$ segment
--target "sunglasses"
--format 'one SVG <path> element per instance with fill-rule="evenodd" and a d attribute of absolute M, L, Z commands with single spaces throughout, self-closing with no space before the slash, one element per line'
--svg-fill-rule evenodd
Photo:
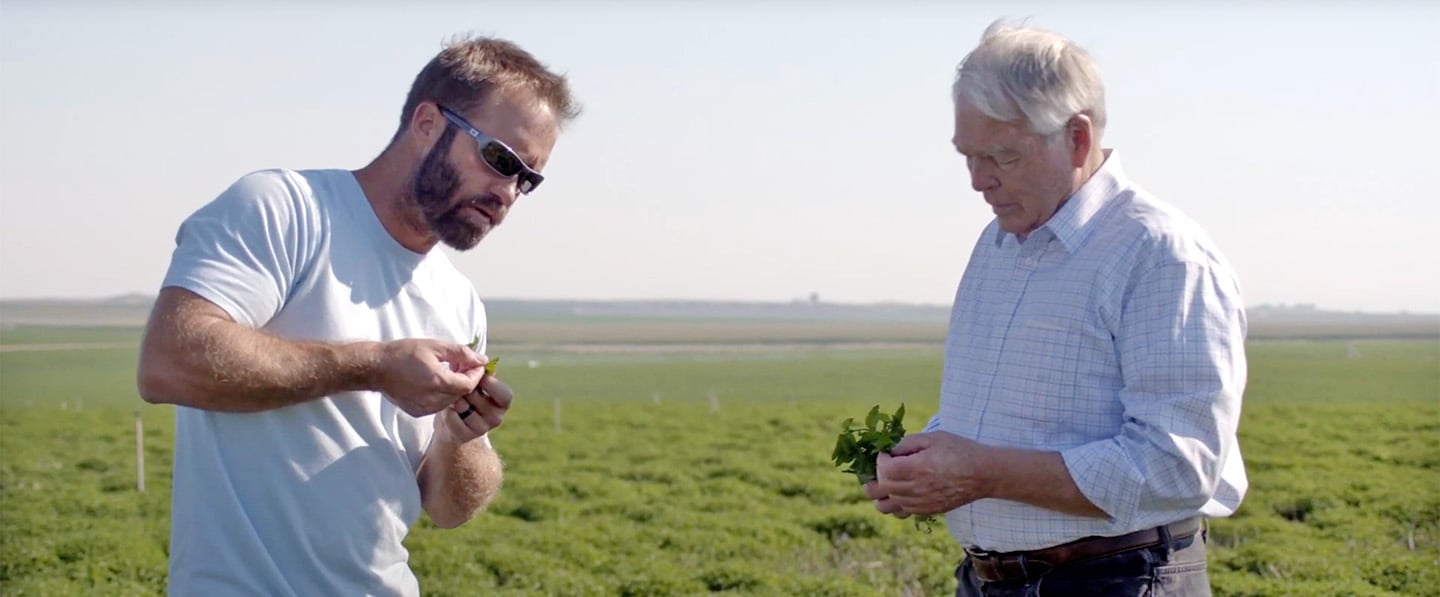
<path fill-rule="evenodd" d="M 529 194 L 545 179 L 542 175 L 529 167 L 512 149 L 502 142 L 482 132 L 459 115 L 447 108 L 439 106 L 440 112 L 453 124 L 474 138 L 478 145 L 482 160 L 491 170 L 504 177 L 516 177 L 516 188 L 522 194 Z"/>

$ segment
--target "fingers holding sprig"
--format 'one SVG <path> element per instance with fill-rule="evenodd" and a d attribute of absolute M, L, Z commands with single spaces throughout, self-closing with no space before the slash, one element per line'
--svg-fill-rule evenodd
<path fill-rule="evenodd" d="M 864 492 L 868 498 L 872 500 L 874 506 L 881 514 L 890 514 L 902 519 L 909 516 L 881 485 L 878 481 L 872 481 L 863 485 Z"/>
<path fill-rule="evenodd" d="M 485 360 L 463 345 L 428 339 L 408 339 L 379 344 L 378 359 L 375 387 L 411 416 L 422 416 L 434 413 L 446 408 L 459 396 L 476 387 L 482 378 Z"/>
<path fill-rule="evenodd" d="M 443 348 L 444 352 L 440 359 L 449 364 L 451 371 L 465 372 L 487 366 L 487 358 L 477 353 L 469 345 L 453 344 L 445 344 Z"/>
<path fill-rule="evenodd" d="M 483 435 L 500 426 L 513 400 L 513 393 L 507 384 L 492 375 L 497 358 L 488 361 L 483 374 L 473 391 L 453 403 L 449 414 L 461 426 L 455 430 L 465 432 L 457 435 L 457 439 L 467 441 Z"/>
<path fill-rule="evenodd" d="M 872 501 L 879 512 L 886 514 L 890 514 L 902 519 L 907 518 L 911 515 L 904 507 L 901 499 L 897 499 L 898 494 L 908 489 L 901 480 L 894 478 L 893 471 L 898 467 L 894 457 L 884 451 L 877 455 L 877 479 L 865 485 L 865 493 Z"/>

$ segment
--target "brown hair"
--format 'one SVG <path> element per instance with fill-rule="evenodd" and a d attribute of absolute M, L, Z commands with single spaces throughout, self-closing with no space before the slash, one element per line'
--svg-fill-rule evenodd
<path fill-rule="evenodd" d="M 484 37 L 462 37 L 451 41 L 417 75 L 406 98 L 396 136 L 405 131 L 411 117 L 421 102 L 433 102 L 460 112 L 466 112 L 485 100 L 488 94 L 495 89 L 528 91 L 552 109 L 561 125 L 577 117 L 582 109 L 571 95 L 566 78 L 550 71 L 531 54 L 510 41 Z"/>

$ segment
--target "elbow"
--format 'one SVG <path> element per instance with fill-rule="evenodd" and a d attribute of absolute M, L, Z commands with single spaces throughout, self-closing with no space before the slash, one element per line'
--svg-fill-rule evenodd
<path fill-rule="evenodd" d="M 162 364 L 167 360 L 158 346 L 157 336 L 151 329 L 147 328 L 141 341 L 136 372 L 136 390 L 141 399 L 150 404 L 168 404 L 173 402 L 169 398 L 170 394 L 167 381 L 170 376 L 164 373 Z"/>
<path fill-rule="evenodd" d="M 1219 470 L 1207 461 L 1196 462 L 1187 460 L 1177 460 L 1172 470 L 1164 476 L 1164 481 L 1151 489 L 1156 497 L 1168 508 L 1188 510 L 1197 510 L 1204 506 L 1214 495 L 1219 485 Z"/>
<path fill-rule="evenodd" d="M 142 357 L 140 365 L 137 369 L 136 388 L 141 399 L 150 404 L 174 404 L 173 391 L 168 381 L 170 377 L 159 371 L 152 365 L 148 365 L 146 360 Z"/>
<path fill-rule="evenodd" d="M 166 404 L 201 407 L 196 400 L 213 401 L 215 391 L 224 387 L 213 376 L 214 366 L 210 361 L 212 348 L 216 343 L 215 324 L 229 320 L 219 308 L 190 293 L 174 288 L 166 288 L 161 291 L 141 339 L 136 374 L 136 390 L 140 397 L 148 404 Z"/>
<path fill-rule="evenodd" d="M 182 404 L 186 396 L 192 394 L 185 385 L 188 378 L 182 366 L 173 356 L 153 349 L 153 347 L 142 347 L 136 373 L 136 389 L 141 399 L 150 404 Z"/>

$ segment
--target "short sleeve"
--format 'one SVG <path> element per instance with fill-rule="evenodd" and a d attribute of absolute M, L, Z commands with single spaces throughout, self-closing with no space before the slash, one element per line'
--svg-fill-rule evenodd
<path fill-rule="evenodd" d="M 162 286 L 185 288 L 221 307 L 237 322 L 253 328 L 262 327 L 279 312 L 302 271 L 316 238 L 315 227 L 318 217 L 302 179 L 279 169 L 247 174 L 182 222 L 176 236 L 176 246 Z"/>

